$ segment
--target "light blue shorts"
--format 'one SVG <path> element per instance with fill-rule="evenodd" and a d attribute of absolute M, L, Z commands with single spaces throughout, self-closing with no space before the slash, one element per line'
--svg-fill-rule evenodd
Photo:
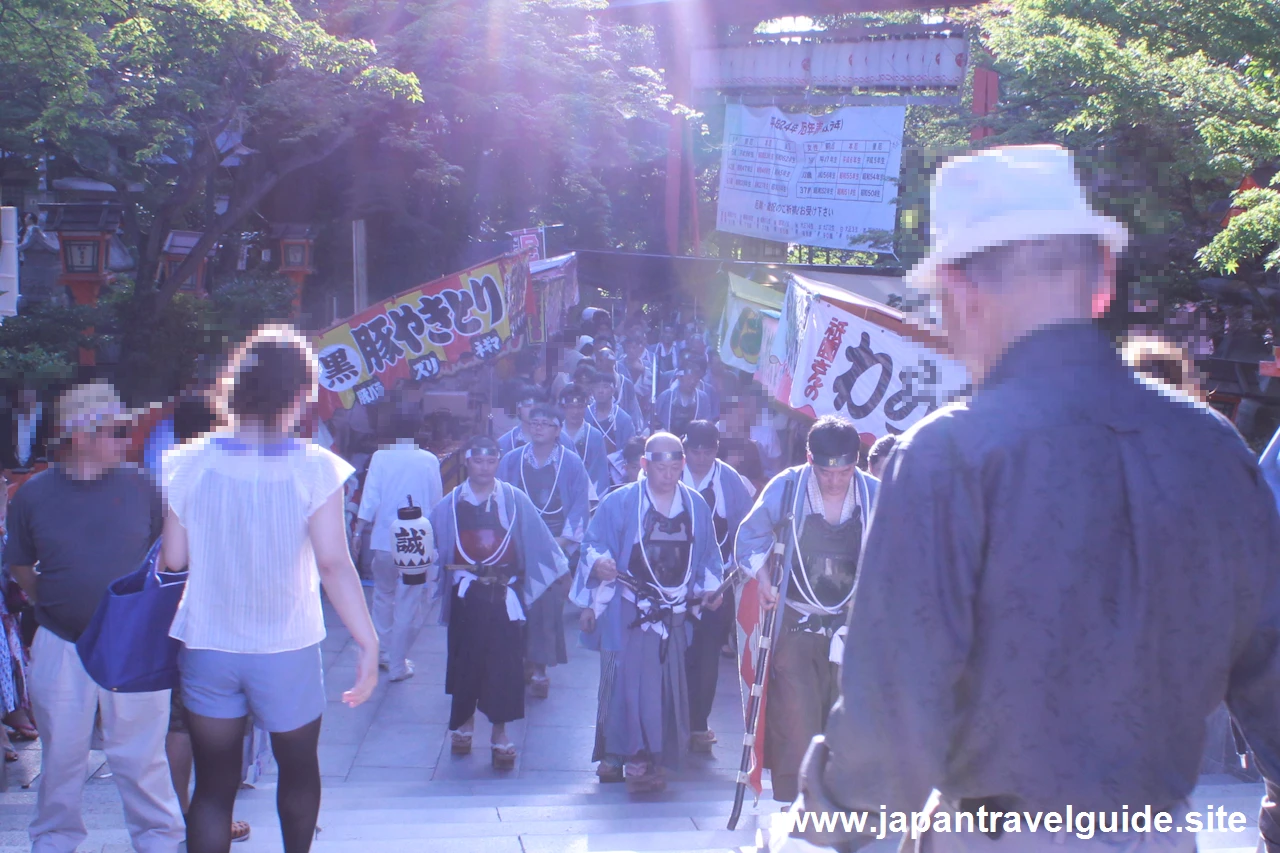
<path fill-rule="evenodd" d="M 315 720 L 324 713 L 326 702 L 320 645 L 316 644 L 299 650 L 266 654 L 245 654 L 203 649 L 182 648 L 180 655 L 182 701 L 189 712 L 210 718 L 233 719 L 252 714 L 258 725 L 273 733 L 290 732 Z"/>

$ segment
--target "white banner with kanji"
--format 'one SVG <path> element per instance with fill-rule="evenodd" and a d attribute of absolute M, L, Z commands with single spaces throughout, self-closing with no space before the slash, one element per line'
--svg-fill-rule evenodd
<path fill-rule="evenodd" d="M 961 363 L 883 326 L 856 316 L 823 299 L 813 299 L 806 314 L 790 394 L 789 406 L 817 417 L 833 414 L 852 420 L 862 435 L 876 438 L 902 432 L 929 413 L 967 392 L 970 385 L 969 374 Z"/>

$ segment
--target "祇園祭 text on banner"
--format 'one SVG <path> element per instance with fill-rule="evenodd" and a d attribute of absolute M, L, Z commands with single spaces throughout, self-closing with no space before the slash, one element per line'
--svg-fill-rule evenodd
<path fill-rule="evenodd" d="M 407 291 L 374 306 L 317 336 L 314 343 L 318 355 L 320 378 L 320 410 L 326 416 L 339 408 L 349 408 L 357 401 L 368 404 L 380 399 L 399 379 L 425 380 L 489 361 L 521 347 L 528 293 L 529 269 L 527 256 L 505 256 Z"/>
<path fill-rule="evenodd" d="M 856 316 L 822 299 L 814 299 L 810 304 L 801 337 L 795 371 L 790 388 L 790 407 L 818 416 L 836 414 L 852 420 L 862 434 L 878 438 L 890 433 L 900 433 L 934 410 L 969 390 L 969 374 L 962 364 L 892 330 Z"/>
<path fill-rule="evenodd" d="M 905 107 L 846 107 L 821 116 L 787 114 L 775 107 L 754 108 L 731 104 L 727 107 L 716 228 L 725 232 L 783 242 L 840 249 L 884 249 L 884 241 L 895 229 Z"/>

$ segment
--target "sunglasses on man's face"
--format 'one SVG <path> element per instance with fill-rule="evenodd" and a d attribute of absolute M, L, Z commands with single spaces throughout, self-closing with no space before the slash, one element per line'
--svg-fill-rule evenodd
<path fill-rule="evenodd" d="M 113 427 L 106 426 L 100 427 L 96 431 L 97 435 L 111 438 L 119 440 L 127 438 L 130 433 L 130 427 L 126 425 L 118 425 Z"/>

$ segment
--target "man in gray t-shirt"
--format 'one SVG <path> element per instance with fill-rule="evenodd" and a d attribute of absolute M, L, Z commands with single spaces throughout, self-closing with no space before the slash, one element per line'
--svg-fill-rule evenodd
<path fill-rule="evenodd" d="M 59 400 L 56 427 L 67 454 L 61 463 L 31 478 L 16 492 L 9 511 L 9 538 L 6 556 L 13 576 L 34 603 L 39 628 L 33 641 L 30 687 L 34 715 L 43 746 L 36 816 L 30 827 L 33 853 L 68 853 L 88 837 L 79 808 L 96 717 L 101 717 L 104 748 L 120 792 L 133 845 L 139 853 L 175 853 L 186 834 L 164 754 L 170 699 L 169 691 L 130 694 L 107 691 L 93 682 L 81 664 L 74 644 L 89 623 L 110 582 L 138 568 L 163 524 L 163 507 L 157 488 L 142 471 L 122 464 L 131 420 L 114 389 L 103 381 L 73 387 Z"/>
<path fill-rule="evenodd" d="M 140 469 L 124 466 L 107 470 L 95 479 L 76 479 L 60 465 L 35 475 L 16 493 L 11 508 L 7 559 L 12 564 L 22 566 L 38 564 L 35 604 L 37 623 L 72 644 L 87 627 L 110 582 L 137 569 L 163 525 L 163 508 L 158 488 Z"/>

